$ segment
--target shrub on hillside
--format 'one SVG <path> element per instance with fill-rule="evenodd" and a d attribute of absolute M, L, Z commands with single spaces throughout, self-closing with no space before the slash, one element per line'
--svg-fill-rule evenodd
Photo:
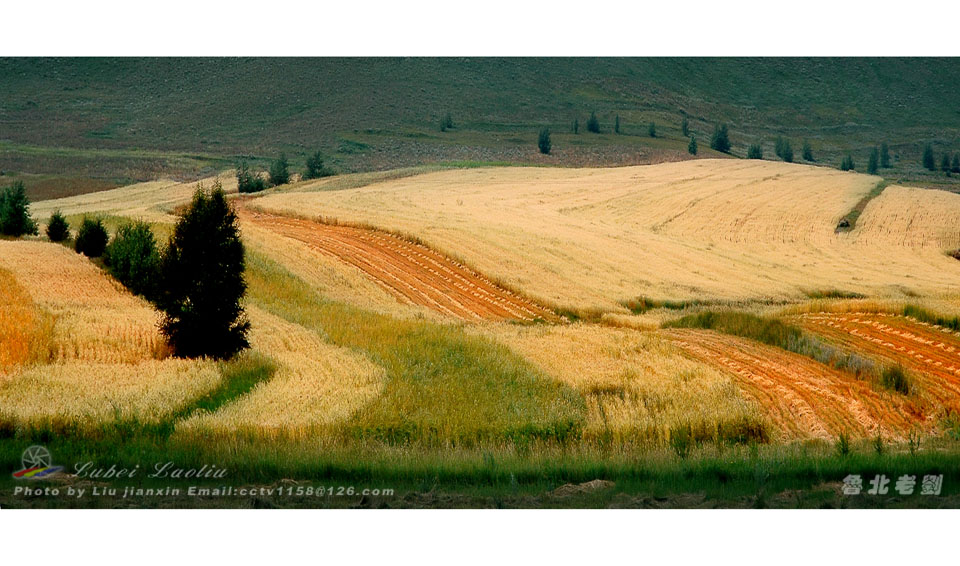
<path fill-rule="evenodd" d="M 281 153 L 281 156 L 271 164 L 269 172 L 269 178 L 271 186 L 277 186 L 286 184 L 290 181 L 289 166 L 288 161 L 285 155 Z"/>
<path fill-rule="evenodd" d="M 950 158 L 948 154 L 944 153 L 941 160 L 941 164 L 940 168 L 942 172 L 946 173 L 949 177 L 950 173 Z"/>
<path fill-rule="evenodd" d="M 550 134 L 550 130 L 546 128 L 540 130 L 538 138 L 538 146 L 540 153 L 545 154 L 549 154 L 552 146 L 551 141 Z"/>
<path fill-rule="evenodd" d="M 815 161 L 812 151 L 812 147 L 808 141 L 804 141 L 802 148 L 802 157 L 804 161 L 811 162 Z"/>
<path fill-rule="evenodd" d="M 179 219 L 161 260 L 160 272 L 163 284 L 155 302 L 164 314 L 161 328 L 176 356 L 193 358 L 207 356 L 217 359 L 229 358 L 249 346 L 247 335 L 250 325 L 246 318 L 241 302 L 246 291 L 244 249 L 235 212 L 227 201 L 220 184 L 216 182 L 209 194 L 199 186 L 189 207 Z"/>
<path fill-rule="evenodd" d="M 620 125 L 620 119 L 619 115 L 616 115 L 615 120 L 614 132 L 617 134 L 621 134 Z"/>
<path fill-rule="evenodd" d="M 881 168 L 891 168 L 890 160 L 890 156 L 888 144 L 885 142 L 881 144 L 879 164 Z"/>
<path fill-rule="evenodd" d="M 753 144 L 748 148 L 747 159 L 763 159 L 763 152 L 761 144 Z"/>
<path fill-rule="evenodd" d="M 775 142 L 775 154 L 785 162 L 792 162 L 794 157 L 792 147 L 789 140 L 781 136 L 778 136 Z"/>
<path fill-rule="evenodd" d="M 330 176 L 334 174 L 333 171 L 325 167 L 322 155 L 318 150 L 306 160 L 306 171 L 304 172 L 303 179 L 307 180 L 320 178 Z"/>
<path fill-rule="evenodd" d="M 712 137 L 710 147 L 715 150 L 726 153 L 730 151 L 731 147 L 727 128 L 726 124 L 721 124 L 716 126 Z"/>
<path fill-rule="evenodd" d="M 931 171 L 935 171 L 936 167 L 934 154 L 932 146 L 929 144 L 927 144 L 924 149 L 922 161 L 924 168 L 925 168 Z"/>
<path fill-rule="evenodd" d="M 595 112 L 591 112 L 590 118 L 588 120 L 587 124 L 587 128 L 588 132 L 595 133 L 600 133 L 600 126 Z"/>
<path fill-rule="evenodd" d="M 656 126 L 654 122 L 651 122 L 648 127 L 648 133 L 649 137 L 654 138 L 656 137 Z"/>
<path fill-rule="evenodd" d="M 135 294 L 140 295 L 149 300 L 154 300 L 159 284 L 160 257 L 153 232 L 148 224 L 138 220 L 138 222 L 121 226 L 113 239 L 107 246 L 104 252 L 104 261 L 112 275 Z"/>
<path fill-rule="evenodd" d="M 955 154 L 952 161 L 951 168 L 951 173 L 960 173 L 960 154 Z"/>
<path fill-rule="evenodd" d="M 689 124 L 687 117 L 683 116 L 681 123 L 681 132 L 684 137 L 688 137 L 690 135 Z"/>
<path fill-rule="evenodd" d="M 77 253 L 81 253 L 91 258 L 101 257 L 108 242 L 108 235 L 105 226 L 100 218 L 93 219 L 84 217 L 80 227 L 74 244 L 74 248 Z"/>
<path fill-rule="evenodd" d="M 875 146 L 871 152 L 868 162 L 867 171 L 870 174 L 876 174 L 878 170 L 879 166 L 879 152 Z"/>
<path fill-rule="evenodd" d="M 58 210 L 53 212 L 47 225 L 46 232 L 49 239 L 53 242 L 61 242 L 66 240 L 69 236 L 69 226 L 64 216 Z"/>
<path fill-rule="evenodd" d="M 574 134 L 579 134 L 579 120 L 575 119 L 573 123 L 572 130 Z"/>
<path fill-rule="evenodd" d="M 697 141 L 695 136 L 691 136 L 690 141 L 688 145 L 688 153 L 693 154 L 691 155 L 696 155 L 698 151 Z"/>
<path fill-rule="evenodd" d="M 840 166 L 841 171 L 850 171 L 856 169 L 851 155 L 847 154 L 842 160 Z"/>
<path fill-rule="evenodd" d="M 893 366 L 884 369 L 881 376 L 881 385 L 885 388 L 905 395 L 909 395 L 912 387 L 909 379 L 901 366 Z"/>
<path fill-rule="evenodd" d="M 267 188 L 265 180 L 256 173 L 252 172 L 245 161 L 238 164 L 237 171 L 238 191 L 242 193 L 249 193 L 261 191 Z"/>
<path fill-rule="evenodd" d="M 18 181 L 7 187 L 0 194 L 0 234 L 14 237 L 18 237 L 28 234 L 34 235 L 38 233 L 38 228 L 29 214 L 29 201 L 26 195 L 23 183 Z"/>

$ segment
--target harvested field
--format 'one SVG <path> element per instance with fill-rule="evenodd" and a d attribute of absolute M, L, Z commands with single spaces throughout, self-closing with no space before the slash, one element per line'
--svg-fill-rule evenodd
<path fill-rule="evenodd" d="M 417 236 L 433 249 L 461 259 L 472 267 L 545 305 L 584 310 L 594 308 L 625 313 L 621 301 L 644 295 L 657 299 L 738 301 L 803 299 L 810 290 L 835 289 L 886 298 L 955 296 L 960 264 L 940 249 L 960 246 L 957 221 L 960 216 L 960 197 L 936 191 L 906 191 L 926 214 L 901 222 L 896 201 L 886 205 L 889 191 L 895 199 L 902 188 L 889 187 L 868 205 L 853 232 L 836 234 L 837 223 L 876 185 L 880 178 L 805 165 L 751 160 L 696 160 L 679 163 L 607 169 L 493 168 L 434 172 L 339 190 L 328 190 L 331 181 L 304 182 L 292 190 L 272 192 L 252 201 L 251 206 L 267 212 L 331 218 Z M 890 225 L 903 235 L 874 240 L 863 235 Z"/>
<path fill-rule="evenodd" d="M 899 364 L 906 368 L 918 383 L 921 395 L 941 407 L 960 411 L 960 338 L 949 330 L 898 315 L 862 312 L 858 313 L 809 313 L 793 317 L 795 323 L 812 332 L 822 335 L 846 348 L 883 360 L 888 364 Z"/>
<path fill-rule="evenodd" d="M 914 427 L 930 428 L 931 424 L 912 401 L 896 394 L 874 390 L 866 383 L 803 356 L 748 340 L 704 330 L 671 330 L 664 334 L 693 356 L 731 374 L 747 396 L 759 403 L 766 415 L 778 430 L 778 440 L 813 438 L 832 439 L 844 432 L 854 437 L 871 437 L 879 434 L 888 439 L 904 439 Z"/>
<path fill-rule="evenodd" d="M 359 227 L 332 225 L 295 218 L 244 210 L 240 215 L 242 221 L 265 227 L 279 235 L 304 242 L 317 251 L 345 262 L 362 271 L 384 289 L 401 301 L 426 307 L 450 316 L 467 320 L 493 320 L 508 319 L 530 321 L 538 319 L 554 321 L 559 319 L 552 312 L 497 285 L 485 277 L 423 245 L 413 243 L 391 234 Z"/>

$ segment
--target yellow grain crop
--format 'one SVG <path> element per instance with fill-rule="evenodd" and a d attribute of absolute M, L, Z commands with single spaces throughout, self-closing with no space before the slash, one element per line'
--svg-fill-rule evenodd
<path fill-rule="evenodd" d="M 322 427 L 345 419 L 376 396 L 382 390 L 384 371 L 361 355 L 326 343 L 315 333 L 254 307 L 248 307 L 248 313 L 252 322 L 251 343 L 253 348 L 268 353 L 278 366 L 276 374 L 268 381 L 259 384 L 248 394 L 212 413 L 202 413 L 178 425 L 178 434 L 230 434 L 240 432 L 261 437 L 295 437 L 317 432 Z"/>
<path fill-rule="evenodd" d="M 331 217 L 412 234 L 536 299 L 554 305 L 623 311 L 618 301 L 644 295 L 656 298 L 737 300 L 802 298 L 806 289 L 838 289 L 896 298 L 909 294 L 956 295 L 960 263 L 942 254 L 939 247 L 956 245 L 960 197 L 936 191 L 893 188 L 868 206 L 855 232 L 835 234 L 836 223 L 879 182 L 877 177 L 840 172 L 829 168 L 766 161 L 696 160 L 677 163 L 607 169 L 495 168 L 445 171 L 385 181 L 354 189 L 311 192 L 311 183 L 299 184 L 297 191 L 277 192 L 255 200 L 251 205 L 273 212 Z M 899 217 L 898 206 L 903 200 L 915 202 L 927 224 L 922 228 L 908 221 L 894 223 L 906 236 L 880 239 L 869 236 Z"/>

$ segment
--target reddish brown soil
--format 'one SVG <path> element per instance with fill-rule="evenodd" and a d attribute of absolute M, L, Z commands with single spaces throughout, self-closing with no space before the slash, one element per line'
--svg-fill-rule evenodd
<path fill-rule="evenodd" d="M 242 221 L 255 223 L 283 236 L 303 242 L 315 250 L 356 267 L 399 300 L 403 302 L 424 306 L 450 316 L 470 320 L 499 320 L 508 319 L 531 321 L 538 319 L 555 322 L 560 318 L 551 311 L 501 287 L 482 275 L 423 245 L 413 243 L 392 234 L 371 229 L 327 224 L 249 210 L 240 205 L 238 212 Z"/>
<path fill-rule="evenodd" d="M 890 439 L 905 439 L 914 426 L 928 426 L 924 414 L 908 399 L 901 395 L 874 389 L 869 384 L 803 356 L 749 340 L 704 330 L 670 330 L 665 335 L 690 354 L 732 375 L 747 397 L 759 403 L 782 440 L 806 438 L 836 438 L 842 431 L 854 437 L 872 437 L 878 434 Z"/>
<path fill-rule="evenodd" d="M 940 407 L 960 410 L 960 338 L 948 330 L 901 316 L 879 313 L 812 313 L 793 317 L 794 322 L 809 331 L 823 336 L 849 350 L 859 352 L 888 364 L 901 364 L 918 384 L 922 396 Z"/>

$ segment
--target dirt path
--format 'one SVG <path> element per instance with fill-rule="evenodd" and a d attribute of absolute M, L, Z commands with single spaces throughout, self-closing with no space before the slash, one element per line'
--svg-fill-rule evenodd
<path fill-rule="evenodd" d="M 745 394 L 759 403 L 784 440 L 811 438 L 835 439 L 842 431 L 856 437 L 871 437 L 879 433 L 888 439 L 905 439 L 913 426 L 924 426 L 924 417 L 911 402 L 896 394 L 875 391 L 866 383 L 805 357 L 748 340 L 704 330 L 670 330 L 664 334 L 693 356 L 722 369 L 733 375 Z"/>
<path fill-rule="evenodd" d="M 960 411 L 960 338 L 950 331 L 902 316 L 879 313 L 812 313 L 793 317 L 796 324 L 814 333 L 822 335 L 848 349 L 866 354 L 892 364 L 900 364 L 910 372 L 921 388 L 921 394 L 938 405 Z"/>
<path fill-rule="evenodd" d="M 500 287 L 484 276 L 426 247 L 387 233 L 370 229 L 324 224 L 318 222 L 259 212 L 240 206 L 238 212 L 242 222 L 252 222 L 283 236 L 303 242 L 318 252 L 334 257 L 359 269 L 399 300 L 427 307 L 447 315 L 468 320 L 497 320 L 501 319 L 558 321 L 559 317 L 551 311 Z"/>

